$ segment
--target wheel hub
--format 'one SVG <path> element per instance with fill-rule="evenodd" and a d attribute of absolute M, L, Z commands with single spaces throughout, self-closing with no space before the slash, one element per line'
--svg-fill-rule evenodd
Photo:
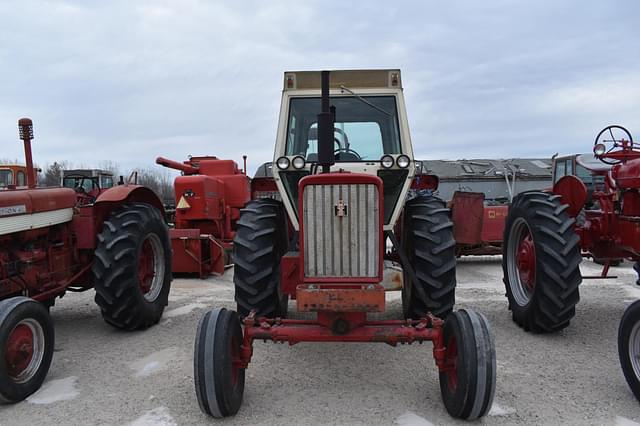
<path fill-rule="evenodd" d="M 139 259 L 138 276 L 139 284 L 142 291 L 145 295 L 150 291 L 152 282 L 155 275 L 154 266 L 154 257 L 153 248 L 148 239 L 144 240 Z"/>
<path fill-rule="evenodd" d="M 535 248 L 531 234 L 527 231 L 523 236 L 519 244 L 516 255 L 516 262 L 519 276 L 523 286 L 529 295 L 532 294 L 535 287 L 535 269 L 536 265 Z"/>
<path fill-rule="evenodd" d="M 161 241 L 157 234 L 152 233 L 147 235 L 141 245 L 138 260 L 138 284 L 144 297 L 147 301 L 152 302 L 156 300 L 162 290 L 165 272 L 164 265 L 164 249 Z"/>
<path fill-rule="evenodd" d="M 15 379 L 19 377 L 30 365 L 34 355 L 34 336 L 30 327 L 24 324 L 18 324 L 11 333 L 8 339 L 5 351 L 5 359 L 9 376 Z"/>

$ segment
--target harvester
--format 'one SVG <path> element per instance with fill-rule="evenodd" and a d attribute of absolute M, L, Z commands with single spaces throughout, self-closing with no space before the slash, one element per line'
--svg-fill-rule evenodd
<path fill-rule="evenodd" d="M 619 259 L 640 260 L 640 151 L 634 145 L 631 134 L 623 127 L 613 125 L 605 128 L 596 137 L 592 154 L 554 158 L 554 188 L 548 192 L 532 191 L 523 193 L 515 197 L 508 214 L 505 230 L 503 261 L 504 282 L 513 320 L 527 331 L 538 332 L 555 332 L 568 326 L 575 313 L 575 307 L 579 300 L 579 286 L 583 278 L 579 268 L 583 256 L 599 259 L 605 264 L 600 278 L 607 278 L 610 262 Z M 619 332 L 619 354 L 625 377 L 636 395 L 640 400 L 640 304 L 633 303 L 623 317 Z"/>
<path fill-rule="evenodd" d="M 0 193 L 0 402 L 18 402 L 37 390 L 43 382 L 51 364 L 54 348 L 54 327 L 48 311 L 57 297 L 62 297 L 68 292 L 80 292 L 95 288 L 95 299 L 106 323 L 121 329 L 130 330 L 144 329 L 158 322 L 167 303 L 171 279 L 171 250 L 161 202 L 150 189 L 136 185 L 122 185 L 105 190 L 91 204 L 70 188 L 36 188 L 31 152 L 33 129 L 31 120 L 23 117 L 18 123 L 25 150 L 27 185 L 19 188 L 12 186 Z"/>
<path fill-rule="evenodd" d="M 195 156 L 182 163 L 160 157 L 156 158 L 156 163 L 183 172 L 174 181 L 176 207 L 174 228 L 169 229 L 173 252 L 173 273 L 195 273 L 204 278 L 211 273 L 222 274 L 226 265 L 230 263 L 232 242 L 235 236 L 236 223 L 240 216 L 240 210 L 250 199 L 250 180 L 246 175 L 246 165 L 242 171 L 233 160 L 226 160 L 211 156 Z"/>
<path fill-rule="evenodd" d="M 495 386 L 495 348 L 489 325 L 484 316 L 469 309 L 454 311 L 456 256 L 450 214 L 443 201 L 419 189 L 436 189 L 437 177 L 416 174 L 399 70 L 369 70 L 359 71 L 286 72 L 271 177 L 262 176 L 264 193 L 270 192 L 267 180 L 272 179 L 279 197 L 251 199 L 240 212 L 233 245 L 235 297 L 238 312 L 218 307 L 205 313 L 197 327 L 194 358 L 195 389 L 202 412 L 217 418 L 235 415 L 241 406 L 247 369 L 252 356 L 254 340 L 295 344 L 303 342 L 378 342 L 393 345 L 431 341 L 445 407 L 454 418 L 473 419 L 483 416 L 491 407 Z M 368 315 L 385 311 L 385 289 L 382 284 L 383 262 L 389 256 L 399 259 L 403 269 L 402 319 L 374 320 Z M 308 319 L 287 319 L 289 299 L 296 300 L 296 308 Z M 408 198 L 411 186 L 419 188 Z M 388 240 L 394 250 L 385 250 Z"/>

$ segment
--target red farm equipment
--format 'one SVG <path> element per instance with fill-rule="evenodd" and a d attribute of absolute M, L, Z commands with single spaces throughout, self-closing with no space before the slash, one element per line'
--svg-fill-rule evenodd
<path fill-rule="evenodd" d="M 491 406 L 495 385 L 495 347 L 486 317 L 471 310 L 453 311 L 455 296 L 455 246 L 449 212 L 443 201 L 426 193 L 437 188 L 437 177 L 416 175 L 399 70 L 368 70 L 360 71 L 286 72 L 271 179 L 265 172 L 260 193 L 265 194 L 276 188 L 280 197 L 251 199 L 240 212 L 233 245 L 235 295 L 238 311 L 216 308 L 204 314 L 197 328 L 194 358 L 194 374 L 197 397 L 202 411 L 217 418 L 235 415 L 242 401 L 246 369 L 251 359 L 255 340 L 295 344 L 303 342 L 382 342 L 393 346 L 431 340 L 445 407 L 454 418 L 474 419 L 485 415 Z M 385 287 L 381 284 L 385 257 L 398 258 L 403 268 L 402 302 L 404 319 L 372 320 L 367 314 L 385 311 Z M 309 319 L 287 319 L 289 297 L 295 300 L 297 309 Z M 390 240 L 395 250 L 386 254 L 386 240 Z M 412 186 L 414 190 L 413 198 L 407 197 Z"/>
<path fill-rule="evenodd" d="M 122 185 L 104 191 L 90 204 L 71 188 L 37 188 L 32 177 L 24 188 L 11 187 L 0 193 L 0 402 L 17 402 L 27 397 L 40 387 L 45 378 L 52 360 L 54 345 L 54 329 L 48 310 L 54 303 L 56 297 L 62 297 L 67 291 L 80 292 L 95 288 L 95 299 L 106 322 L 115 327 L 128 330 L 144 329 L 158 322 L 167 303 L 171 279 L 171 250 L 161 202 L 150 189 L 135 185 Z M 34 176 L 31 156 L 32 124 L 30 119 L 19 119 L 20 138 L 24 140 L 28 176 Z"/>
<path fill-rule="evenodd" d="M 182 163 L 158 157 L 156 163 L 182 172 L 182 176 L 177 177 L 174 183 L 176 203 L 175 227 L 169 231 L 173 252 L 173 264 L 172 268 L 174 273 L 197 273 L 201 279 L 212 273 L 222 274 L 226 265 L 230 263 L 230 256 L 236 223 L 240 216 L 240 211 L 251 198 L 251 183 L 244 170 L 240 170 L 234 160 L 225 160 L 212 156 L 192 157 Z"/>
<path fill-rule="evenodd" d="M 503 258 L 504 282 L 514 321 L 526 330 L 536 332 L 554 332 L 567 327 L 575 312 L 575 306 L 579 300 L 579 286 L 583 278 L 579 268 L 582 257 L 601 259 L 604 263 L 602 278 L 607 278 L 610 261 L 618 259 L 640 260 L 640 150 L 635 148 L 631 134 L 621 126 L 609 126 L 601 131 L 596 138 L 592 155 L 581 155 L 554 159 L 554 188 L 548 192 L 535 191 L 522 193 L 515 198 L 509 212 L 506 225 Z M 633 304 L 621 323 L 619 341 L 619 351 L 624 373 L 636 396 L 640 396 L 640 306 Z"/>

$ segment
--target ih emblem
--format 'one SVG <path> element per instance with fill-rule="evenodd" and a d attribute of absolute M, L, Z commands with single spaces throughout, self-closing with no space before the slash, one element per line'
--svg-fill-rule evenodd
<path fill-rule="evenodd" d="M 343 217 L 348 215 L 348 207 L 344 202 L 342 199 L 339 199 L 337 203 L 334 207 L 335 213 L 335 215 L 339 217 Z"/>

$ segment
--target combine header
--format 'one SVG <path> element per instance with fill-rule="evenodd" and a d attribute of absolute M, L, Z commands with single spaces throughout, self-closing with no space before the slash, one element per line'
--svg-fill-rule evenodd
<path fill-rule="evenodd" d="M 105 190 L 92 202 L 69 188 L 36 188 L 31 156 L 32 124 L 31 119 L 23 118 L 18 122 L 25 149 L 27 186 L 0 191 L 0 402 L 18 402 L 39 389 L 46 376 L 54 352 L 54 329 L 48 310 L 54 304 L 55 298 L 64 296 L 67 291 L 78 292 L 96 288 L 95 302 L 100 306 L 104 320 L 115 327 L 128 330 L 144 329 L 158 322 L 167 303 L 171 279 L 171 250 L 161 202 L 150 189 L 135 185 L 124 185 Z"/>
<path fill-rule="evenodd" d="M 173 252 L 173 273 L 197 273 L 202 279 L 212 273 L 223 274 L 225 265 L 230 264 L 230 255 L 236 223 L 240 216 L 240 210 L 250 199 L 251 184 L 245 170 L 240 170 L 233 160 L 223 160 L 213 156 L 192 157 L 182 163 L 158 157 L 156 163 L 182 172 L 182 176 L 176 178 L 174 184 L 176 203 L 175 228 L 170 230 L 170 234 Z"/>
<path fill-rule="evenodd" d="M 253 343 L 257 340 L 295 344 L 303 342 L 378 342 L 393 345 L 432 341 L 434 360 L 440 374 L 440 389 L 447 410 L 455 418 L 474 419 L 485 415 L 491 406 L 495 387 L 495 349 L 489 325 L 484 316 L 471 310 L 453 311 L 455 299 L 455 246 L 449 212 L 442 200 L 423 194 L 407 200 L 410 188 L 436 190 L 437 177 L 416 175 L 399 70 L 286 72 L 272 173 L 272 187 L 265 172 L 259 193 L 264 194 L 276 188 L 280 197 L 252 199 L 240 212 L 233 245 L 235 296 L 238 312 L 217 308 L 205 313 L 198 326 L 194 354 L 194 374 L 197 397 L 202 411 L 217 418 L 236 414 L 243 398 L 245 374 L 253 354 Z M 385 311 L 385 289 L 381 284 L 387 239 L 392 243 L 403 268 L 402 309 L 404 319 L 372 320 L 368 315 Z M 289 297 L 296 301 L 297 311 L 307 313 L 309 319 L 287 319 Z"/>

